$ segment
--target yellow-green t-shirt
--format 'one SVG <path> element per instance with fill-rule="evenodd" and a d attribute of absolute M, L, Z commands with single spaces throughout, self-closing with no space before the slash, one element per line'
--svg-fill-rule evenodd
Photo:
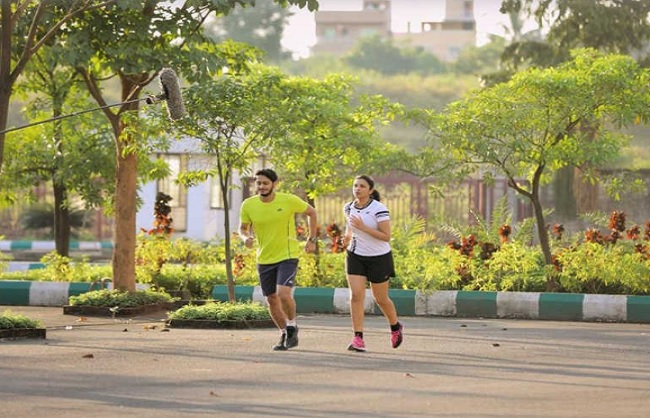
<path fill-rule="evenodd" d="M 258 264 L 271 264 L 294 258 L 299 258 L 299 249 L 296 232 L 295 214 L 305 212 L 308 206 L 305 201 L 294 195 L 286 193 L 276 192 L 273 201 L 266 203 L 261 201 L 260 196 L 255 196 L 245 199 L 241 206 L 240 215 L 242 224 L 251 224 L 258 244 L 257 259 Z"/>

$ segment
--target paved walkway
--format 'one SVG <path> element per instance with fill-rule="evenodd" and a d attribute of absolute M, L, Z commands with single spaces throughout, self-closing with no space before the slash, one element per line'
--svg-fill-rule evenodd
<path fill-rule="evenodd" d="M 81 318 L 62 314 L 62 308 L 23 306 L 1 307 L 42 320 L 47 328 L 47 340 L 0 341 L 0 417 L 273 417 L 618 417 L 644 417 L 650 410 L 650 325 L 517 320 L 405 317 L 406 332 L 404 345 L 395 351 L 389 347 L 387 328 L 382 317 L 370 315 L 366 321 L 366 341 L 369 353 L 355 353 L 344 350 L 350 337 L 349 318 L 343 315 L 312 315 L 299 317 L 301 346 L 288 352 L 273 352 L 269 349 L 278 335 L 274 329 L 224 330 L 164 329 L 161 315 L 134 318 L 130 321 L 101 318 Z"/>

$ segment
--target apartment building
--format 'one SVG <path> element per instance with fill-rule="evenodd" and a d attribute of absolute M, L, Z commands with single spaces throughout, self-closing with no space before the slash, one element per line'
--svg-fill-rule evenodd
<path fill-rule="evenodd" d="M 440 21 L 431 21 L 411 22 L 406 32 L 392 32 L 391 27 L 392 16 L 391 3 L 399 2 L 407 2 L 410 0 L 363 0 L 361 10 L 347 11 L 324 10 L 315 12 L 316 36 L 316 43 L 312 48 L 312 54 L 316 55 L 325 53 L 339 55 L 346 53 L 363 37 L 377 35 L 385 39 L 392 38 L 398 44 L 404 43 L 425 49 L 444 61 L 455 61 L 463 48 L 476 45 L 476 22 L 474 16 L 474 0 L 455 0 L 431 1 L 431 7 L 440 7 L 444 4 L 444 18 Z"/>

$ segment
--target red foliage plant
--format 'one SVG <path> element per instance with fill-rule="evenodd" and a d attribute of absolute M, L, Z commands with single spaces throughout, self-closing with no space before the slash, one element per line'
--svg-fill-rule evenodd
<path fill-rule="evenodd" d="M 625 230 L 625 226 L 626 216 L 624 212 L 613 211 L 610 216 L 609 221 L 609 229 L 621 232 Z"/>
<path fill-rule="evenodd" d="M 563 225 L 561 224 L 554 224 L 551 230 L 552 236 L 558 240 L 560 240 L 561 239 L 565 230 Z"/>
<path fill-rule="evenodd" d="M 154 217 L 153 228 L 148 230 L 141 228 L 142 231 L 147 233 L 150 235 L 164 235 L 168 236 L 172 234 L 174 230 L 172 227 L 173 220 L 170 215 L 171 215 L 172 209 L 169 203 L 174 198 L 162 192 L 158 192 L 156 198 L 154 209 Z"/>
<path fill-rule="evenodd" d="M 645 225 L 644 236 L 644 240 L 649 241 L 650 241 L 650 221 L 647 221 Z"/>
<path fill-rule="evenodd" d="M 343 236 L 342 232 L 340 228 L 335 222 L 327 226 L 326 231 L 327 236 L 331 239 L 331 244 L 330 242 L 329 248 L 332 253 L 339 253 L 344 251 L 343 240 Z"/>
<path fill-rule="evenodd" d="M 508 225 L 504 224 L 499 228 L 498 233 L 500 237 L 501 241 L 501 243 L 506 243 L 512 231 L 512 228 Z"/>
<path fill-rule="evenodd" d="M 233 272 L 234 276 L 238 276 L 242 273 L 246 266 L 243 255 L 238 253 L 239 254 L 235 254 L 234 259 L 234 265 Z"/>
<path fill-rule="evenodd" d="M 603 244 L 605 240 L 600 231 L 596 230 L 597 229 L 589 228 L 585 233 L 585 241 L 588 242 L 592 242 L 600 244 Z"/>
<path fill-rule="evenodd" d="M 634 227 L 629 228 L 626 232 L 626 238 L 630 240 L 639 240 L 641 232 L 640 231 L 640 227 L 637 225 L 632 226 Z"/>

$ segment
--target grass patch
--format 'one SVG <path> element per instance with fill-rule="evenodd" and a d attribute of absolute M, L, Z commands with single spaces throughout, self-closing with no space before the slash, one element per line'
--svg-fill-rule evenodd
<path fill-rule="evenodd" d="M 168 314 L 168 319 L 183 320 L 206 320 L 225 321 L 248 320 L 266 320 L 271 318 L 267 308 L 259 303 L 251 301 L 230 303 L 231 302 L 222 302 L 216 301 L 207 303 L 204 305 L 186 305 L 173 312 Z"/>
<path fill-rule="evenodd" d="M 111 307 L 117 306 L 121 308 L 136 307 L 146 305 L 150 305 L 173 301 L 173 299 L 169 294 L 150 290 L 141 290 L 132 292 L 104 289 L 92 291 L 75 296 L 69 297 L 69 304 L 73 306 L 84 306 Z"/>
<path fill-rule="evenodd" d="M 29 318 L 21 314 L 16 314 L 6 309 L 0 316 L 0 329 L 31 329 L 42 328 L 42 325 L 40 321 Z"/>

